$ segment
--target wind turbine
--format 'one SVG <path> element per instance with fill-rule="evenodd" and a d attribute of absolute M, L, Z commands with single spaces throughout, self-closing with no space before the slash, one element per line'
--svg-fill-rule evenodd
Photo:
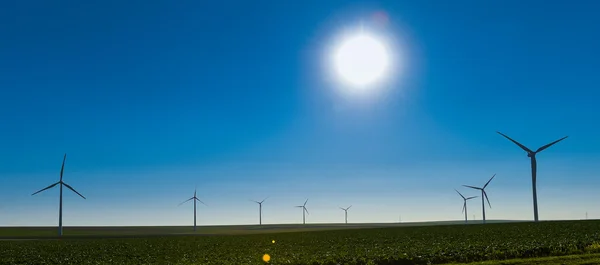
<path fill-rule="evenodd" d="M 86 198 L 75 190 L 69 185 L 67 183 L 63 182 L 63 177 L 64 167 L 66 159 L 66 152 L 63 159 L 61 170 L 60 173 L 60 178 L 59 182 L 57 182 L 51 185 L 32 194 L 32 196 L 43 191 L 54 187 L 55 186 L 60 184 L 59 189 L 60 187 L 59 212 L 59 228 L 58 235 L 62 237 L 63 231 L 62 223 L 63 195 L 63 186 L 64 186 L 71 190 L 80 196 L 84 199 L 86 199 Z"/>
<path fill-rule="evenodd" d="M 495 173 L 486 184 L 482 187 L 477 187 L 465 185 L 462 186 L 468 187 L 474 189 L 481 190 L 482 196 L 482 207 L 483 223 L 485 224 L 486 219 L 485 218 L 485 209 L 484 196 L 486 201 L 487 200 L 489 206 L 491 209 L 491 205 L 487 196 L 485 189 L 487 186 L 495 176 L 496 175 Z"/>
<path fill-rule="evenodd" d="M 259 201 L 250 200 L 252 201 L 258 204 L 259 204 L 259 225 L 262 225 L 262 204 L 268 197 L 266 198 L 259 202 Z"/>
<path fill-rule="evenodd" d="M 462 212 L 464 212 L 465 216 L 465 223 L 468 223 L 467 214 L 467 200 L 469 200 L 477 197 L 478 196 L 474 196 L 466 198 L 459 192 L 455 189 L 456 192 L 463 198 L 464 202 Z"/>
<path fill-rule="evenodd" d="M 194 204 L 194 211 L 193 209 L 194 217 L 194 231 L 196 231 L 196 201 L 197 201 L 207 206 L 206 204 L 197 198 L 196 194 L 196 190 L 195 188 L 194 195 L 194 196 L 183 202 L 178 205 L 179 206 L 180 206 L 185 203 L 191 200 L 193 200 Z"/>
<path fill-rule="evenodd" d="M 339 207 L 340 209 L 345 211 L 345 224 L 349 223 L 347 221 L 347 213 L 348 209 L 352 207 L 352 205 L 348 206 L 350 207 L 345 208 Z"/>
<path fill-rule="evenodd" d="M 295 207 L 302 208 L 303 210 L 303 224 L 305 224 L 305 213 L 308 214 L 309 214 L 305 206 L 308 200 L 308 198 L 303 205 L 299 206 L 295 206 Z"/>
<path fill-rule="evenodd" d="M 496 132 L 503 136 L 517 145 L 521 148 L 526 152 L 528 157 L 530 157 L 531 161 L 532 182 L 533 198 L 534 214 L 534 218 L 535 222 L 539 221 L 538 217 L 537 194 L 536 181 L 537 167 L 536 154 L 561 141 L 567 138 L 568 136 L 562 138 L 538 148 L 535 152 L 504 134 L 500 132 Z"/>

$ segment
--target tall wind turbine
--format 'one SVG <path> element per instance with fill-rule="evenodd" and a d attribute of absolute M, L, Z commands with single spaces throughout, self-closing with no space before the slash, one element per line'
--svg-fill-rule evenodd
<path fill-rule="evenodd" d="M 467 200 L 469 200 L 477 197 L 478 196 L 474 196 L 466 198 L 459 192 L 455 189 L 456 192 L 463 198 L 464 202 L 462 212 L 464 212 L 465 216 L 465 223 L 468 223 L 467 214 Z"/>
<path fill-rule="evenodd" d="M 308 198 L 303 205 L 299 206 L 295 206 L 295 207 L 302 208 L 303 210 L 303 224 L 305 224 L 305 213 L 308 214 L 309 214 L 305 206 L 308 200 Z"/>
<path fill-rule="evenodd" d="M 500 132 L 496 132 L 503 136 L 517 145 L 521 148 L 526 152 L 528 157 L 530 157 L 531 161 L 532 182 L 533 198 L 534 214 L 534 218 L 535 222 L 538 222 L 538 215 L 537 196 L 536 177 L 537 171 L 537 167 L 536 154 L 561 141 L 567 138 L 568 136 L 562 138 L 538 148 L 535 152 L 531 150 L 525 146 L 516 141 L 512 139 L 508 136 Z"/>
<path fill-rule="evenodd" d="M 262 225 L 262 204 L 268 197 L 266 198 L 259 202 L 259 201 L 250 200 L 258 204 L 259 206 L 259 225 Z"/>
<path fill-rule="evenodd" d="M 61 169 L 60 174 L 60 178 L 59 182 L 57 182 L 51 185 L 32 194 L 32 196 L 43 191 L 54 187 L 55 186 L 60 184 L 59 189 L 60 187 L 59 212 L 59 226 L 58 235 L 62 237 L 63 231 L 62 223 L 63 201 L 63 186 L 64 186 L 71 190 L 80 196 L 84 199 L 86 199 L 86 198 L 75 190 L 69 185 L 67 183 L 63 182 L 63 177 L 64 167 L 66 159 L 66 155 L 65 153 L 63 160 Z"/>
<path fill-rule="evenodd" d="M 197 198 L 196 194 L 196 190 L 195 188 L 194 195 L 194 196 L 183 202 L 178 205 L 179 206 L 180 206 L 185 203 L 191 200 L 193 200 L 194 204 L 193 203 L 194 207 L 193 213 L 194 215 L 194 231 L 196 231 L 196 218 L 197 220 L 196 211 L 196 201 L 197 201 L 207 206 L 206 204 Z"/>
<path fill-rule="evenodd" d="M 484 196 L 486 201 L 487 200 L 489 206 L 491 209 L 491 205 L 487 196 L 485 189 L 487 186 L 495 176 L 496 175 L 495 173 L 486 184 L 482 187 L 477 187 L 465 185 L 462 186 L 468 187 L 474 189 L 481 190 L 482 196 L 482 207 L 483 223 L 485 224 L 486 221 L 485 216 L 485 209 Z"/>
<path fill-rule="evenodd" d="M 350 207 L 344 208 L 340 207 L 341 210 L 344 210 L 345 214 L 345 221 L 346 225 L 348 223 L 347 220 L 347 213 L 348 209 L 352 207 L 352 205 L 348 206 Z"/>

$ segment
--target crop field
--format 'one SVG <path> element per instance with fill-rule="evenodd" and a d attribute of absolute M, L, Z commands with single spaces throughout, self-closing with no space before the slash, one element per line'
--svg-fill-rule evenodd
<path fill-rule="evenodd" d="M 283 232 L 236 235 L 216 235 L 209 236 L 189 235 L 118 238 L 97 238 L 68 237 L 58 240 L 44 240 L 0 241 L 0 264 L 266 264 L 262 259 L 265 254 L 269 255 L 271 264 L 426 264 L 465 263 L 479 261 L 556 256 L 592 253 L 600 253 L 600 221 L 588 221 L 543 222 L 537 223 L 501 223 L 481 225 L 406 226 L 381 228 L 362 228 L 322 231 Z"/>

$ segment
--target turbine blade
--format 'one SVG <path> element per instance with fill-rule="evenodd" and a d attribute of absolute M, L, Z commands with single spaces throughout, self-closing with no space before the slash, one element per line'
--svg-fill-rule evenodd
<path fill-rule="evenodd" d="M 63 160 L 61 168 L 60 177 L 60 181 L 62 181 L 63 177 L 64 167 L 66 159 L 66 154 L 65 152 L 63 159 Z"/>
<path fill-rule="evenodd" d="M 185 203 L 186 202 L 190 201 L 191 200 L 195 198 L 193 197 L 191 198 L 190 198 L 187 200 L 183 202 L 178 205 L 179 206 Z"/>
<path fill-rule="evenodd" d="M 309 213 L 306 207 L 302 207 L 304 208 L 304 212 L 305 210 L 308 215 Z"/>
<path fill-rule="evenodd" d="M 55 186 L 61 182 L 57 182 L 53 184 L 51 184 L 51 185 L 36 192 L 32 194 L 32 196 L 43 191 L 51 188 Z"/>
<path fill-rule="evenodd" d="M 516 141 L 512 139 L 506 135 L 500 132 L 496 132 L 499 134 L 503 136 L 514 143 L 520 147 L 525 151 L 529 153 L 533 153 L 533 151 L 532 151 L 528 148 Z"/>
<path fill-rule="evenodd" d="M 64 185 L 71 190 L 77 194 L 84 199 L 86 199 L 85 197 L 78 192 L 73 188 L 67 184 L 63 182 Z"/>
<path fill-rule="evenodd" d="M 304 206 L 305 206 L 308 200 L 309 199 L 307 199 L 304 204 Z"/>
<path fill-rule="evenodd" d="M 347 210 L 341 207 L 338 207 L 341 209 L 345 211 Z"/>
<path fill-rule="evenodd" d="M 303 206 L 293 206 L 297 208 L 300 207 L 305 207 Z"/>
<path fill-rule="evenodd" d="M 463 185 L 464 187 L 468 187 L 474 189 L 481 190 L 482 188 L 471 186 L 467 185 Z"/>
<path fill-rule="evenodd" d="M 250 201 L 260 204 L 258 201 L 253 200 L 249 199 L 249 201 Z"/>
<path fill-rule="evenodd" d="M 352 206 L 351 204 L 346 210 L 350 209 Z"/>
<path fill-rule="evenodd" d="M 194 197 L 194 199 L 203 204 L 206 206 L 209 206 L 203 202 L 196 197 Z"/>
<path fill-rule="evenodd" d="M 473 197 L 469 197 L 464 200 L 468 200 L 479 197 L 477 196 L 471 196 Z"/>
<path fill-rule="evenodd" d="M 264 202 L 264 201 L 270 197 L 271 196 L 267 196 L 267 197 L 263 199 L 260 203 Z"/>
<path fill-rule="evenodd" d="M 566 136 L 553 142 L 543 146 L 537 149 L 536 153 L 539 152 L 540 152 L 557 143 L 567 138 L 569 136 Z"/>
<path fill-rule="evenodd" d="M 493 178 L 489 178 L 491 179 L 484 185 L 482 189 L 485 189 L 487 186 L 492 180 L 495 176 L 497 174 L 495 174 L 491 177 Z"/>
<path fill-rule="evenodd" d="M 464 213 L 466 206 L 466 200 L 463 205 L 462 212 L 463 213 Z"/>
<path fill-rule="evenodd" d="M 485 197 L 485 198 L 487 201 L 490 208 L 492 208 L 490 203 L 486 192 L 484 190 L 483 193 Z"/>
<path fill-rule="evenodd" d="M 464 199 L 466 198 L 459 192 L 455 189 L 456 192 Z"/>

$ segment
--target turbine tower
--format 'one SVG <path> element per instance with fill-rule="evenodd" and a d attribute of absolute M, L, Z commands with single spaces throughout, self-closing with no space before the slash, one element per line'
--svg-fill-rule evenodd
<path fill-rule="evenodd" d="M 59 182 L 57 182 L 51 185 L 32 194 L 32 196 L 45 190 L 52 188 L 57 185 L 61 185 L 59 187 L 60 191 L 59 200 L 59 226 L 58 235 L 61 236 L 63 235 L 62 217 L 63 207 L 63 185 L 77 194 L 84 199 L 86 199 L 86 198 L 75 190 L 69 185 L 67 183 L 63 182 L 63 179 L 64 167 L 66 159 L 66 155 L 65 153 L 63 160 L 61 169 L 60 174 L 60 178 Z"/>
<path fill-rule="evenodd" d="M 250 200 L 258 204 L 259 206 L 259 225 L 262 225 L 262 204 L 268 197 L 266 198 L 259 202 L 259 201 Z"/>
<path fill-rule="evenodd" d="M 295 206 L 295 207 L 302 208 L 303 210 L 303 224 L 305 224 L 305 213 L 308 214 L 309 214 L 305 206 L 308 200 L 308 198 L 303 205 L 299 206 Z"/>
<path fill-rule="evenodd" d="M 342 211 L 343 209 L 345 213 L 345 224 L 349 223 L 347 221 L 347 213 L 348 209 L 352 207 L 352 205 L 348 206 L 350 207 L 345 208 L 339 207 Z"/>
<path fill-rule="evenodd" d="M 455 189 L 456 192 L 463 198 L 464 202 L 462 212 L 464 212 L 465 216 L 465 224 L 469 223 L 468 222 L 467 215 L 467 200 L 469 200 L 477 197 L 478 196 L 474 196 L 466 198 L 459 192 Z"/>
<path fill-rule="evenodd" d="M 194 219 L 194 231 L 196 231 L 196 226 L 197 228 L 196 221 L 197 218 L 196 213 L 196 201 L 197 201 L 207 206 L 206 204 L 197 198 L 196 194 L 196 189 L 195 187 L 194 196 L 183 202 L 178 205 L 179 206 L 180 206 L 185 203 L 191 200 L 193 200 L 194 204 L 193 203 L 194 209 L 193 208 Z"/>
<path fill-rule="evenodd" d="M 485 209 L 484 196 L 486 201 L 487 200 L 489 206 L 491 209 L 491 205 L 487 196 L 487 194 L 485 191 L 485 189 L 487 186 L 495 176 L 496 175 L 495 173 L 486 184 L 482 187 L 477 187 L 465 185 L 462 186 L 468 187 L 474 189 L 481 190 L 482 196 L 482 209 L 483 223 L 485 224 L 486 221 L 485 216 Z"/>
<path fill-rule="evenodd" d="M 537 194 L 536 180 L 537 168 L 536 154 L 561 141 L 567 138 L 568 136 L 562 138 L 543 146 L 539 148 L 534 152 L 525 146 L 516 141 L 512 139 L 508 136 L 500 132 L 496 132 L 503 136 L 521 148 L 526 152 L 528 157 L 530 157 L 531 162 L 532 182 L 533 199 L 534 213 L 534 218 L 535 222 L 539 221 L 538 215 Z"/>

